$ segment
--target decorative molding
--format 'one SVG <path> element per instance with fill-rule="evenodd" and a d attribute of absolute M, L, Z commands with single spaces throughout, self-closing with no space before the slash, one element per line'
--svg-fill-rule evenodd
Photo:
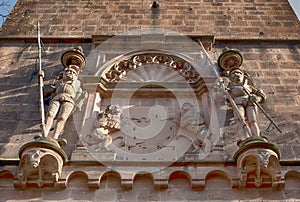
<path fill-rule="evenodd" d="M 280 156 L 280 152 L 278 148 L 273 144 L 268 142 L 265 138 L 259 137 L 251 137 L 244 140 L 240 143 L 240 149 L 236 152 L 234 157 L 237 163 L 238 175 L 240 179 L 239 184 L 239 188 L 263 188 L 267 187 L 277 189 L 283 189 L 285 182 L 283 174 L 281 171 L 281 167 L 279 163 Z"/>
<path fill-rule="evenodd" d="M 64 163 L 67 161 L 67 157 L 64 151 L 60 147 L 58 143 L 54 140 L 39 140 L 41 141 L 30 142 L 23 145 L 19 151 L 20 161 L 17 173 L 17 177 L 13 185 L 17 188 L 25 188 L 28 186 L 36 186 L 40 187 L 49 186 L 53 186 L 59 179 L 61 175 Z"/>
<path fill-rule="evenodd" d="M 104 75 L 104 79 L 110 82 L 117 82 L 123 78 L 126 74 L 128 72 L 137 68 L 143 67 L 147 65 L 152 64 L 161 65 L 176 71 L 189 83 L 194 83 L 200 80 L 201 77 L 191 64 L 178 57 L 164 53 L 153 53 L 142 53 L 134 55 L 129 58 L 116 63 L 106 71 Z"/>

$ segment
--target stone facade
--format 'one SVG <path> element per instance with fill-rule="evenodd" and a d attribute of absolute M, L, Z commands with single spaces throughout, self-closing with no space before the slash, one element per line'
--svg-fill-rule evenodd
<path fill-rule="evenodd" d="M 36 1 L 27 0 L 18 3 L 8 19 L 3 26 L 1 35 L 30 36 L 35 36 L 36 31 L 35 26 L 38 20 L 40 20 L 42 35 L 47 36 L 89 37 L 94 34 L 113 35 L 126 32 L 134 29 L 147 28 L 153 26 L 179 32 L 185 35 L 213 35 L 222 38 L 244 38 L 277 39 L 278 37 L 282 39 L 298 39 L 299 35 L 299 23 L 290 6 L 286 0 L 263 1 L 249 0 L 212 0 L 190 1 L 185 0 L 177 1 L 157 1 L 159 5 L 159 10 L 151 9 L 152 1 L 143 1 L 138 3 L 134 0 L 94 1 L 60 1 L 50 0 L 46 2 L 42 1 Z"/>
<path fill-rule="evenodd" d="M 267 200 L 300 201 L 299 189 L 300 177 L 300 144 L 299 133 L 300 129 L 299 46 L 299 22 L 286 0 L 266 1 L 247 0 L 193 1 L 157 1 L 159 8 L 150 1 L 137 2 L 128 0 L 110 1 L 33 1 L 27 0 L 18 2 L 1 29 L 0 36 L 1 71 L 0 124 L 0 192 L 2 201 L 66 201 L 70 200 L 93 201 L 166 201 Z M 88 96 L 82 109 L 74 112 L 65 125 L 63 136 L 68 142 L 66 146 L 34 140 L 34 136 L 41 135 L 39 105 L 39 99 L 36 26 L 39 20 L 43 44 L 42 61 L 46 92 L 57 75 L 62 71 L 61 56 L 71 48 L 82 46 L 88 64 L 79 76 Z M 223 97 L 210 97 L 217 77 L 224 76 L 216 64 L 225 47 L 239 50 L 243 57 L 243 62 L 240 68 L 248 73 L 255 83 L 267 96 L 267 101 L 261 105 L 282 133 L 275 128 L 261 111 L 257 112 L 262 137 L 248 139 L 237 144 L 242 131 L 237 131 L 237 124 L 232 124 L 234 112 Z M 192 105 L 193 115 L 184 109 L 189 100 Z M 149 125 L 148 118 L 155 124 Z M 116 103 L 120 109 L 114 108 Z"/>

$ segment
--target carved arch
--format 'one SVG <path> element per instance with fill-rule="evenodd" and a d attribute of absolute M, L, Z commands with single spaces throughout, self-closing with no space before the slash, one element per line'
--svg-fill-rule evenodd
<path fill-rule="evenodd" d="M 108 187 L 110 188 L 114 186 L 118 187 L 121 186 L 121 176 L 118 172 L 111 170 L 109 171 L 107 171 L 101 174 L 100 179 L 100 185 L 99 187 L 101 188 Z"/>
<path fill-rule="evenodd" d="M 141 179 L 143 179 L 143 186 L 146 187 L 153 187 L 154 183 L 154 178 L 152 174 L 148 172 L 139 172 L 135 174 L 133 180 L 133 186 L 135 186 L 135 184 L 139 184 L 137 183 L 141 181 Z"/>
<path fill-rule="evenodd" d="M 195 92 L 203 92 L 207 86 L 206 83 L 214 83 L 217 75 L 209 59 L 206 57 L 197 61 L 184 55 L 172 52 L 152 49 L 150 50 L 144 50 L 134 51 L 114 58 L 103 65 L 99 69 L 95 74 L 93 78 L 100 78 L 98 89 L 102 94 L 114 88 L 119 82 L 124 83 L 125 88 L 138 88 L 145 85 L 145 81 L 148 84 L 154 84 L 158 85 L 163 84 L 168 87 L 180 89 L 185 88 L 193 88 Z M 179 87 L 181 83 L 183 86 Z"/>
<path fill-rule="evenodd" d="M 227 179 L 229 180 L 230 178 L 230 176 L 225 172 L 221 170 L 215 170 L 208 172 L 205 177 L 206 180 L 210 178 L 212 178 L 218 176 L 222 178 Z"/>
<path fill-rule="evenodd" d="M 189 187 L 192 188 L 192 178 L 188 172 L 184 171 L 176 171 L 172 172 L 169 176 L 169 183 L 174 180 L 178 179 L 182 179 L 187 180 L 188 184 L 189 182 Z M 176 184 L 178 183 L 173 183 Z"/>
<path fill-rule="evenodd" d="M 281 171 L 280 166 L 276 155 L 271 153 L 255 153 L 257 154 L 253 154 L 247 155 L 242 158 L 241 158 L 240 162 L 238 166 L 240 169 L 240 173 L 241 187 L 269 187 L 276 186 L 273 184 L 281 180 L 280 169 Z"/>
<path fill-rule="evenodd" d="M 285 189 L 295 188 L 295 184 L 300 184 L 300 172 L 296 170 L 292 170 L 285 173 L 284 177 L 285 181 Z"/>
<path fill-rule="evenodd" d="M 68 185 L 72 182 L 71 181 L 77 178 L 84 178 L 84 181 L 86 181 L 86 185 L 88 185 L 88 183 L 89 177 L 87 173 L 82 171 L 75 171 L 71 173 L 70 173 L 67 178 L 66 181 L 67 186 L 70 186 Z"/>
<path fill-rule="evenodd" d="M 300 171 L 292 170 L 290 171 L 289 171 L 286 173 L 285 173 L 284 177 L 286 178 L 290 176 L 294 177 L 299 178 L 300 181 Z"/>
<path fill-rule="evenodd" d="M 206 189 L 213 189 L 217 186 L 216 185 L 220 188 L 227 188 L 232 187 L 232 176 L 231 176 L 226 172 L 222 170 L 211 170 L 213 171 L 209 171 L 205 176 L 205 183 L 204 185 Z"/>
<path fill-rule="evenodd" d="M 11 171 L 7 170 L 4 170 L 0 171 L 0 179 L 13 179 L 14 177 L 14 175 Z"/>
<path fill-rule="evenodd" d="M 40 187 L 52 185 L 57 182 L 62 171 L 62 167 L 63 161 L 56 153 L 51 150 L 46 149 L 42 148 L 37 148 L 35 149 L 29 149 L 24 152 L 20 161 L 18 172 L 18 181 L 15 182 L 15 186 L 21 188 L 25 188 L 27 185 Z"/>
<path fill-rule="evenodd" d="M 170 172 L 169 179 L 170 180 L 178 178 L 185 178 L 189 180 L 191 180 L 191 178 L 190 174 L 184 171 L 178 170 L 179 171 L 175 171 L 171 173 Z"/>
<path fill-rule="evenodd" d="M 169 68 L 174 70 L 180 74 L 184 79 L 190 83 L 197 82 L 201 77 L 200 75 L 190 62 L 187 61 L 181 57 L 164 51 L 156 51 L 151 50 L 143 52 L 135 53 L 123 57 L 122 60 L 116 62 L 106 69 L 102 77 L 108 81 L 113 82 L 117 82 L 122 79 L 123 76 L 127 74 L 127 72 L 153 64 L 157 65 L 161 65 Z"/>

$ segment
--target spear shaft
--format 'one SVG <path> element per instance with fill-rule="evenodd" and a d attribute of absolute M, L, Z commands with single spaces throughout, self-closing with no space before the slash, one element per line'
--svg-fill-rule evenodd
<path fill-rule="evenodd" d="M 254 105 L 258 107 L 269 121 L 270 121 L 270 124 L 267 129 L 267 132 L 271 124 L 272 125 L 281 133 L 282 133 L 282 132 L 272 119 L 267 113 L 264 109 L 259 103 L 255 101 L 251 101 Z M 248 96 L 252 96 L 251 95 L 248 90 L 243 87 L 244 90 Z"/>
<path fill-rule="evenodd" d="M 40 25 L 38 21 L 37 25 L 38 43 L 38 53 L 39 71 L 38 75 L 39 81 L 39 99 L 40 97 L 39 103 L 40 107 L 41 121 L 42 137 L 45 137 L 45 112 L 44 108 L 43 91 L 44 82 L 43 80 L 44 76 L 44 72 L 42 69 L 42 64 L 41 51 L 41 47 L 40 30 Z"/>

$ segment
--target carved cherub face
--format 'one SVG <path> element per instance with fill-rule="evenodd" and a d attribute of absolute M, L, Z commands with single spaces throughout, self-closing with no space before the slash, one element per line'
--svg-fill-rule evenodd
<path fill-rule="evenodd" d="M 239 83 L 243 82 L 244 76 L 243 72 L 239 69 L 234 69 L 236 70 L 232 70 L 229 75 L 230 82 L 231 81 L 235 83 Z"/>

